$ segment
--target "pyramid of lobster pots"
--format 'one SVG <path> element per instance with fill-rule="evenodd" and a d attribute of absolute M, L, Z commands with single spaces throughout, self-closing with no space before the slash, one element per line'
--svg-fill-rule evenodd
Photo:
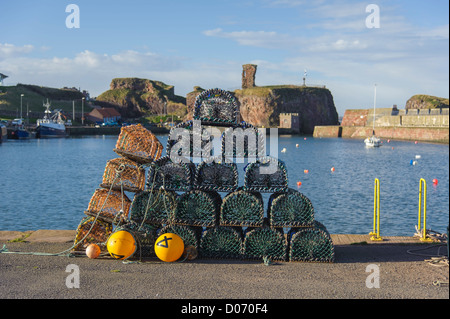
<path fill-rule="evenodd" d="M 114 151 L 120 157 L 107 161 L 101 184 L 94 192 L 84 216 L 77 229 L 74 251 L 83 251 L 90 243 L 96 243 L 105 251 L 107 238 L 116 230 L 126 230 L 132 233 L 138 246 L 134 257 L 155 257 L 153 246 L 159 235 L 170 232 L 178 235 L 183 239 L 184 245 L 200 259 L 255 259 L 273 261 L 334 262 L 334 247 L 329 233 L 323 224 L 315 220 L 314 208 L 310 200 L 298 190 L 289 187 L 287 168 L 283 162 L 265 153 L 265 133 L 248 123 L 239 122 L 238 102 L 230 92 L 215 88 L 202 92 L 195 100 L 194 120 L 181 123 L 171 129 L 164 155 L 163 146 L 156 136 L 139 124 L 122 127 Z"/>

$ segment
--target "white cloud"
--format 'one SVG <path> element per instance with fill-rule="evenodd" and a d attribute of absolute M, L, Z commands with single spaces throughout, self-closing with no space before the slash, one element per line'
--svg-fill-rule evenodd
<path fill-rule="evenodd" d="M 27 54 L 33 51 L 34 47 L 32 45 L 16 46 L 12 44 L 4 43 L 5 44 L 0 43 L 0 58 L 6 58 L 20 55 Z"/>

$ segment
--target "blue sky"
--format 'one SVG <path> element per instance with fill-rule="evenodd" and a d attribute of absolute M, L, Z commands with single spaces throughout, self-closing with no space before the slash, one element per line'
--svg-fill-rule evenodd
<path fill-rule="evenodd" d="M 427 94 L 449 98 L 449 3 L 443 0 L 413 1 L 296 0 L 158 1 L 148 0 L 112 1 L 58 0 L 1 1 L 0 12 L 2 27 L 0 34 L 0 72 L 9 76 L 4 85 L 23 83 L 56 87 L 73 86 L 88 90 L 94 97 L 108 89 L 113 77 L 138 77 L 161 81 L 175 86 L 175 93 L 184 96 L 198 85 L 206 89 L 216 87 L 232 90 L 240 88 L 242 64 L 253 63 L 258 65 L 256 85 L 301 84 L 304 70 L 307 69 L 307 84 L 325 85 L 332 92 L 338 113 L 342 116 L 345 109 L 373 107 L 373 85 L 377 83 L 377 107 L 390 107 L 396 103 L 401 109 L 413 94 Z M 80 28 L 66 28 L 66 5 L 76 4 L 80 11 Z M 365 10 L 372 3 L 379 8 L 379 28 L 367 28 L 366 19 L 374 12 Z"/>

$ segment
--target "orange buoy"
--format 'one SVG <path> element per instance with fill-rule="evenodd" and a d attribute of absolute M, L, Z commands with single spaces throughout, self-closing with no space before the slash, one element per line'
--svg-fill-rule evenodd
<path fill-rule="evenodd" d="M 309 170 L 305 169 L 307 170 L 304 170 L 305 175 L 306 174 L 309 173 Z"/>
<path fill-rule="evenodd" d="M 159 236 L 155 243 L 154 248 L 156 254 L 159 259 L 166 262 L 173 262 L 179 259 L 182 255 L 185 249 L 184 243 L 181 237 L 176 234 L 172 233 L 166 233 Z"/>
<path fill-rule="evenodd" d="M 297 184 L 297 185 L 299 188 L 302 184 L 302 182 L 298 181 Z"/>
<path fill-rule="evenodd" d="M 415 141 L 415 144 L 418 144 L 418 141 Z"/>
<path fill-rule="evenodd" d="M 436 179 L 434 179 L 432 180 L 434 185 L 437 185 L 438 184 L 438 180 Z"/>
<path fill-rule="evenodd" d="M 335 170 L 335 168 L 333 166 L 331 169 L 331 172 L 334 172 Z"/>
<path fill-rule="evenodd" d="M 92 258 L 90 259 L 94 259 L 96 258 L 100 255 L 101 251 L 100 247 L 96 244 L 90 244 L 86 249 L 86 253 L 87 257 Z"/>

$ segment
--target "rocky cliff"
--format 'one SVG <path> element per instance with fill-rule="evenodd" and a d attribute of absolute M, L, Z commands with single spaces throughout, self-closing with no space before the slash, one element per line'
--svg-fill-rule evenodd
<path fill-rule="evenodd" d="M 279 117 L 280 113 L 298 113 L 300 118 L 300 129 L 303 134 L 312 134 L 316 125 L 339 125 L 338 116 L 331 92 L 325 88 L 310 87 L 304 86 L 284 85 L 278 86 L 255 87 L 234 91 L 235 95 L 239 101 L 240 105 L 240 109 L 241 119 L 256 126 L 275 127 L 279 126 Z"/>
<path fill-rule="evenodd" d="M 186 100 L 185 98 L 174 94 L 174 87 L 163 82 L 137 78 L 116 78 L 111 81 L 110 89 L 97 97 L 96 104 L 103 106 L 115 107 L 121 114 L 124 118 L 139 117 L 145 114 L 154 114 L 171 113 L 180 108 L 185 108 Z"/>
<path fill-rule="evenodd" d="M 413 95 L 406 103 L 405 109 L 423 109 L 444 108 L 449 108 L 449 99 L 442 98 L 428 95 Z"/>

